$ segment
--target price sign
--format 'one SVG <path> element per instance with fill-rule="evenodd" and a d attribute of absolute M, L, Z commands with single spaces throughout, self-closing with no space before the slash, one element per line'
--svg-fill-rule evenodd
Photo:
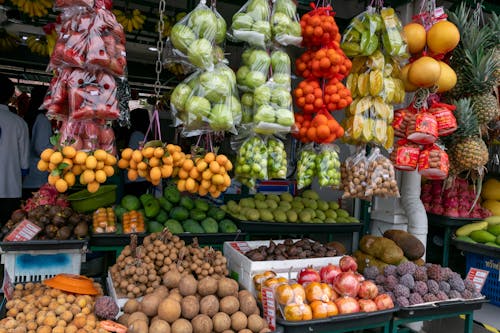
<path fill-rule="evenodd" d="M 276 328 L 276 306 L 273 289 L 269 287 L 261 287 L 262 302 L 263 310 L 264 317 L 267 322 L 270 329 L 274 331 Z"/>
<path fill-rule="evenodd" d="M 41 230 L 41 228 L 35 224 L 26 219 L 24 219 L 13 231 L 6 236 L 5 240 L 14 242 L 21 241 L 27 241 L 33 239 Z"/>
<path fill-rule="evenodd" d="M 486 282 L 489 272 L 490 271 L 475 268 L 471 267 L 466 278 L 467 279 L 474 283 L 476 291 L 480 292 Z"/>
<path fill-rule="evenodd" d="M 251 250 L 247 242 L 231 242 L 230 245 L 232 247 L 236 250 L 241 253 L 245 253 Z"/>

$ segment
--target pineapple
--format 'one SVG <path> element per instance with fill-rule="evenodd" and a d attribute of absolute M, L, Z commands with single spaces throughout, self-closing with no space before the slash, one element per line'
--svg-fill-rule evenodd
<path fill-rule="evenodd" d="M 489 153 L 486 145 L 481 138 L 477 118 L 472 108 L 472 104 L 470 99 L 461 99 L 455 102 L 456 107 L 455 116 L 457 119 L 458 129 L 453 134 L 446 138 L 450 163 L 450 173 L 458 174 L 464 171 L 472 171 L 482 169 L 489 159 Z"/>
<path fill-rule="evenodd" d="M 486 93 L 473 95 L 472 98 L 472 102 L 473 110 L 477 117 L 479 124 L 484 125 L 497 118 L 500 114 L 499 110 L 498 101 L 495 95 L 491 91 Z"/>

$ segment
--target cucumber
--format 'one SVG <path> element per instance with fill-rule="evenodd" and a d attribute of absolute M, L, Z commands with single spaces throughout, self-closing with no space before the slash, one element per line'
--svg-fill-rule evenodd
<path fill-rule="evenodd" d="M 468 224 L 465 225 L 459 228 L 455 232 L 457 236 L 469 236 L 471 232 L 475 231 L 484 230 L 488 227 L 488 222 L 482 221 L 484 222 L 476 222 Z"/>

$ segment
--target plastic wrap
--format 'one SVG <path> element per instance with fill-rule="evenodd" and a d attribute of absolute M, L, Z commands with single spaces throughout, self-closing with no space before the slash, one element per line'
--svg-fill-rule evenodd
<path fill-rule="evenodd" d="M 430 107 L 428 111 L 433 114 L 436 119 L 437 123 L 438 130 L 438 134 L 440 137 L 449 135 L 454 132 L 457 128 L 457 121 L 453 113 L 457 106 L 444 103 L 434 102 Z"/>
<path fill-rule="evenodd" d="M 266 44 L 271 40 L 272 34 L 270 20 L 271 9 L 268 0 L 248 0 L 240 9 L 237 13 L 233 15 L 231 28 L 229 32 L 233 39 L 247 43 L 261 48 L 265 48 Z"/>
<path fill-rule="evenodd" d="M 254 106 L 254 120 L 256 133 L 264 134 L 287 133 L 291 132 L 291 127 L 294 123 L 295 119 L 294 118 L 291 95 L 288 89 L 277 86 L 273 81 L 269 81 L 265 84 L 260 86 L 255 89 L 253 98 Z"/>
<path fill-rule="evenodd" d="M 238 150 L 237 162 L 235 169 L 235 174 L 238 180 L 250 188 L 254 188 L 257 180 L 264 180 L 268 179 L 268 153 L 266 143 L 263 139 L 258 136 L 252 136 L 245 140 Z"/>
<path fill-rule="evenodd" d="M 273 9 L 271 17 L 271 27 L 273 39 L 279 44 L 284 46 L 291 45 L 300 46 L 302 41 L 301 32 L 301 27 L 299 23 L 297 12 L 297 6 L 294 0 L 273 0 Z"/>
<path fill-rule="evenodd" d="M 273 137 L 272 137 L 267 140 L 268 164 L 268 175 L 269 179 L 286 179 L 287 173 L 287 167 L 288 163 L 287 160 L 287 156 L 284 144 L 281 140 Z"/>
<path fill-rule="evenodd" d="M 56 9 L 63 9 L 69 7 L 73 7 L 80 6 L 90 8 L 94 7 L 94 0 L 54 0 L 54 5 Z"/>
<path fill-rule="evenodd" d="M 291 60 L 289 55 L 284 51 L 280 49 L 272 50 L 271 57 L 271 66 L 272 74 L 271 78 L 273 82 L 282 87 L 289 89 L 291 89 Z"/>
<path fill-rule="evenodd" d="M 437 139 L 438 135 L 438 126 L 437 121 L 434 115 L 426 110 L 421 110 L 416 114 L 411 114 L 408 118 L 408 125 L 406 135 L 407 139 L 414 142 L 418 144 L 430 144 L 434 143 Z"/>
<path fill-rule="evenodd" d="M 331 6 L 317 7 L 313 4 L 310 6 L 314 9 L 305 14 L 301 18 L 300 23 L 302 30 L 303 42 L 302 44 L 306 47 L 316 47 L 333 42 L 339 43 L 341 38 L 338 27 L 334 19 L 335 12 L 333 11 Z"/>
<path fill-rule="evenodd" d="M 40 107 L 47 110 L 47 117 L 50 119 L 59 120 L 63 120 L 67 118 L 69 114 L 68 106 L 68 102 L 67 79 L 71 72 L 69 69 L 64 69 L 55 71 L 56 75 L 52 79 L 50 83 L 49 88 L 45 97 L 44 101 Z"/>
<path fill-rule="evenodd" d="M 392 126 L 393 127 L 395 136 L 402 138 L 405 138 L 408 124 L 408 114 L 406 113 L 412 112 L 411 110 L 407 109 L 399 109 L 394 111 L 394 117 L 393 121 Z"/>
<path fill-rule="evenodd" d="M 349 198 L 370 199 L 366 197 L 366 190 L 368 179 L 368 162 L 363 148 L 356 155 L 347 158 L 345 162 L 341 165 L 342 184 L 344 192 L 342 198 Z"/>
<path fill-rule="evenodd" d="M 422 176 L 432 180 L 442 180 L 447 178 L 449 169 L 449 161 L 448 156 L 446 152 L 436 145 L 429 145 L 428 147 L 421 151 L 418 161 L 418 171 Z"/>
<path fill-rule="evenodd" d="M 341 46 L 345 53 L 350 57 L 361 56 L 359 55 L 368 56 L 372 54 L 380 47 L 378 34 L 382 32 L 383 26 L 383 21 L 381 15 L 377 13 L 375 7 L 368 7 L 365 11 L 353 18 L 343 35 Z"/>
<path fill-rule="evenodd" d="M 93 151 L 97 149 L 103 149 L 112 154 L 116 153 L 115 138 L 114 133 L 112 128 L 106 125 L 104 121 L 87 120 L 83 121 L 69 119 L 62 122 L 62 124 L 59 130 L 59 146 L 71 146 L 78 150 L 89 151 Z"/>
<path fill-rule="evenodd" d="M 314 178 L 316 174 L 316 152 L 313 144 L 308 144 L 302 148 L 299 159 L 297 163 L 297 173 L 296 177 L 297 181 L 297 188 L 302 189 L 307 187 L 311 185 Z"/>
<path fill-rule="evenodd" d="M 394 168 L 390 160 L 381 154 L 379 148 L 374 148 L 368 157 L 368 180 L 367 182 L 365 196 L 368 197 L 376 196 L 385 198 L 390 197 L 400 197 Z"/>
<path fill-rule="evenodd" d="M 241 94 L 240 99 L 242 107 L 242 118 L 241 123 L 243 124 L 252 123 L 253 121 L 253 112 L 254 106 L 253 97 L 253 93 L 249 92 L 246 92 Z"/>
<path fill-rule="evenodd" d="M 244 92 L 253 92 L 258 87 L 266 83 L 271 65 L 271 58 L 267 51 L 254 48 L 247 48 L 242 55 L 242 63 L 236 74 L 238 88 Z"/>
<path fill-rule="evenodd" d="M 393 8 L 383 8 L 380 13 L 382 20 L 383 25 L 382 34 L 382 42 L 384 47 L 385 53 L 393 57 L 400 58 L 408 58 L 409 56 L 406 40 L 404 36 L 403 30 L 403 26 L 401 21 Z"/>
<path fill-rule="evenodd" d="M 223 63 L 219 63 L 215 67 L 213 71 L 205 71 L 199 70 L 187 78 L 175 88 L 171 96 L 171 108 L 176 118 L 176 125 L 184 124 L 183 135 L 188 136 L 200 135 L 209 130 L 216 131 L 227 131 L 232 133 L 236 133 L 235 126 L 241 122 L 242 116 L 242 107 L 237 94 L 236 82 L 234 72 Z"/>
<path fill-rule="evenodd" d="M 168 40 L 167 47 L 170 42 L 174 48 L 169 48 L 169 52 L 164 54 L 164 64 L 172 62 L 177 63 L 188 63 L 203 69 L 212 69 L 216 60 L 216 45 L 224 43 L 226 24 L 223 18 L 218 13 L 207 6 L 204 0 L 202 0 L 196 7 L 173 26 Z"/>
<path fill-rule="evenodd" d="M 391 153 L 390 157 L 393 164 L 395 168 L 400 170 L 407 171 L 411 171 L 416 170 L 418 164 L 420 152 L 420 146 L 406 139 L 398 140 L 395 148 Z"/>
<path fill-rule="evenodd" d="M 339 155 L 338 157 L 339 148 L 334 145 L 324 144 L 326 145 L 321 145 L 320 152 L 316 158 L 316 167 L 318 178 L 319 185 L 323 187 L 330 187 L 337 188 L 340 184 L 341 179 L 340 166 Z"/>

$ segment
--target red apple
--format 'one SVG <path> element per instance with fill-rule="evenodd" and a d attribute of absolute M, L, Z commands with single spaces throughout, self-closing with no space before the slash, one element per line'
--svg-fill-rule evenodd
<path fill-rule="evenodd" d="M 345 255 L 340 259 L 339 266 L 340 268 L 343 272 L 352 271 L 354 272 L 357 271 L 357 264 L 356 259 L 350 256 Z"/>
<path fill-rule="evenodd" d="M 339 298 L 335 300 L 335 305 L 336 303 L 339 313 L 340 314 L 344 314 L 355 313 L 360 311 L 360 307 L 357 300 L 355 298 L 347 296 L 345 296 Z"/>
<path fill-rule="evenodd" d="M 369 280 L 364 280 L 366 281 L 361 282 L 360 287 L 358 293 L 358 297 L 364 299 L 374 299 L 378 294 L 378 289 L 375 283 Z"/>
<path fill-rule="evenodd" d="M 376 303 L 373 300 L 369 299 L 359 299 L 358 302 L 360 309 L 361 312 L 373 312 L 378 310 Z"/>

